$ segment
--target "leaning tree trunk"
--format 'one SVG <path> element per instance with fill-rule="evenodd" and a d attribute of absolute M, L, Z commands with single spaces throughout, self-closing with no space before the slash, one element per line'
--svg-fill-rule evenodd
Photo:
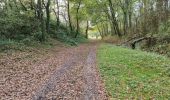
<path fill-rule="evenodd" d="M 137 39 L 133 41 L 132 40 L 131 47 L 133 49 L 137 48 L 136 47 L 136 43 L 138 43 L 144 40 L 149 39 L 148 37 L 143 37 L 138 39 Z"/>

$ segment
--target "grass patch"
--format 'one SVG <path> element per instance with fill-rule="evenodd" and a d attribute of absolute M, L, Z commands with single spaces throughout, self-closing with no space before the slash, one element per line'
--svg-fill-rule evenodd
<path fill-rule="evenodd" d="M 98 51 L 98 63 L 102 77 L 105 83 L 106 89 L 111 100 L 114 99 L 147 99 L 165 100 L 170 99 L 170 59 L 163 56 L 157 55 L 158 54 L 144 52 L 137 50 L 133 50 L 125 48 L 115 46 L 111 45 L 102 45 Z"/>

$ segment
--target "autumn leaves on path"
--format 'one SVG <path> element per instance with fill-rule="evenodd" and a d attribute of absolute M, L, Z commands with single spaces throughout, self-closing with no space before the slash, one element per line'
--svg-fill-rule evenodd
<path fill-rule="evenodd" d="M 0 91 L 1 99 L 4 99 L 10 98 L 15 99 L 36 100 L 107 100 L 103 85 L 100 78 L 99 73 L 96 66 L 96 45 L 92 44 L 90 45 L 86 44 L 80 45 L 82 46 L 64 49 L 61 51 L 55 54 L 49 58 L 40 63 L 34 64 L 35 70 L 31 70 L 35 73 L 34 74 L 42 71 L 44 73 L 39 76 L 39 82 L 37 76 L 36 79 L 33 75 L 32 80 L 36 80 L 33 82 L 37 82 L 30 85 L 25 85 L 27 89 L 23 90 L 23 92 L 27 90 L 26 95 L 22 95 L 19 90 L 17 95 L 16 96 L 16 92 L 11 92 L 15 94 L 11 95 L 5 95 L 3 92 L 9 92 L 6 90 L 2 91 L 2 93 L 2 95 Z"/>
<path fill-rule="evenodd" d="M 48 99 L 55 100 L 61 99 L 68 100 L 104 100 L 106 99 L 104 91 L 97 71 L 95 62 L 96 60 L 96 47 L 94 46 L 81 46 L 76 48 L 70 49 L 71 51 L 71 55 L 67 55 L 70 59 L 63 64 L 61 65 L 60 69 L 57 68 L 50 76 L 48 80 L 43 84 L 40 87 L 34 94 L 33 96 L 33 100 L 39 100 L 44 99 L 44 100 Z"/>

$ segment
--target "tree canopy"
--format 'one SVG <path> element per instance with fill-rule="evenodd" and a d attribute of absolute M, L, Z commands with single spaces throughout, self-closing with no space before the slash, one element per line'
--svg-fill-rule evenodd
<path fill-rule="evenodd" d="M 0 10 L 1 14 L 0 23 L 0 29 L 1 27 L 0 33 L 1 37 L 6 38 L 14 39 L 20 37 L 34 36 L 38 37 L 40 41 L 45 41 L 49 34 L 52 34 L 57 37 L 62 34 L 61 28 L 64 27 L 65 34 L 63 35 L 69 36 L 76 39 L 79 35 L 84 34 L 87 39 L 89 30 L 93 29 L 98 31 L 98 32 L 102 38 L 109 36 L 113 36 L 124 37 L 124 36 L 133 38 L 137 36 L 142 37 L 148 36 L 149 37 L 162 37 L 162 40 L 170 36 L 169 26 L 170 24 L 169 17 L 170 9 L 169 11 L 170 5 L 169 7 L 170 1 L 168 0 L 0 0 Z"/>

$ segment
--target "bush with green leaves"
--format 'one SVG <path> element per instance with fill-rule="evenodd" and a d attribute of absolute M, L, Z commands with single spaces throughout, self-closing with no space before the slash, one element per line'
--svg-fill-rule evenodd
<path fill-rule="evenodd" d="M 41 41 L 42 37 L 42 34 L 39 20 L 35 16 L 34 12 L 30 10 L 22 12 L 14 11 L 2 12 L 2 14 L 0 16 L 0 39 L 2 40 L 6 40 L 10 39 L 11 40 L 20 42 L 25 44 L 28 45 L 32 42 L 39 41 Z M 70 45 L 76 45 L 80 42 L 81 42 L 85 40 L 83 37 L 85 36 L 80 36 L 80 34 L 79 33 L 78 38 L 82 38 L 81 39 L 74 38 L 76 31 L 75 30 L 71 32 L 69 31 L 68 27 L 60 23 L 60 25 L 57 29 L 57 26 L 56 21 L 55 21 L 51 19 L 50 22 L 50 30 L 49 34 L 45 34 L 46 39 L 50 37 L 50 38 L 54 38 L 60 41 Z"/>
<path fill-rule="evenodd" d="M 8 39 L 12 39 L 21 40 L 29 36 L 30 36 L 34 35 L 31 33 L 34 33 L 38 31 L 39 31 L 39 27 L 38 29 L 39 23 L 35 17 L 34 17 L 32 12 L 30 11 L 26 11 L 28 12 L 22 12 L 24 13 L 18 12 L 11 12 L 5 13 L 0 16 L 0 36 L 2 36 L 4 38 Z"/>

